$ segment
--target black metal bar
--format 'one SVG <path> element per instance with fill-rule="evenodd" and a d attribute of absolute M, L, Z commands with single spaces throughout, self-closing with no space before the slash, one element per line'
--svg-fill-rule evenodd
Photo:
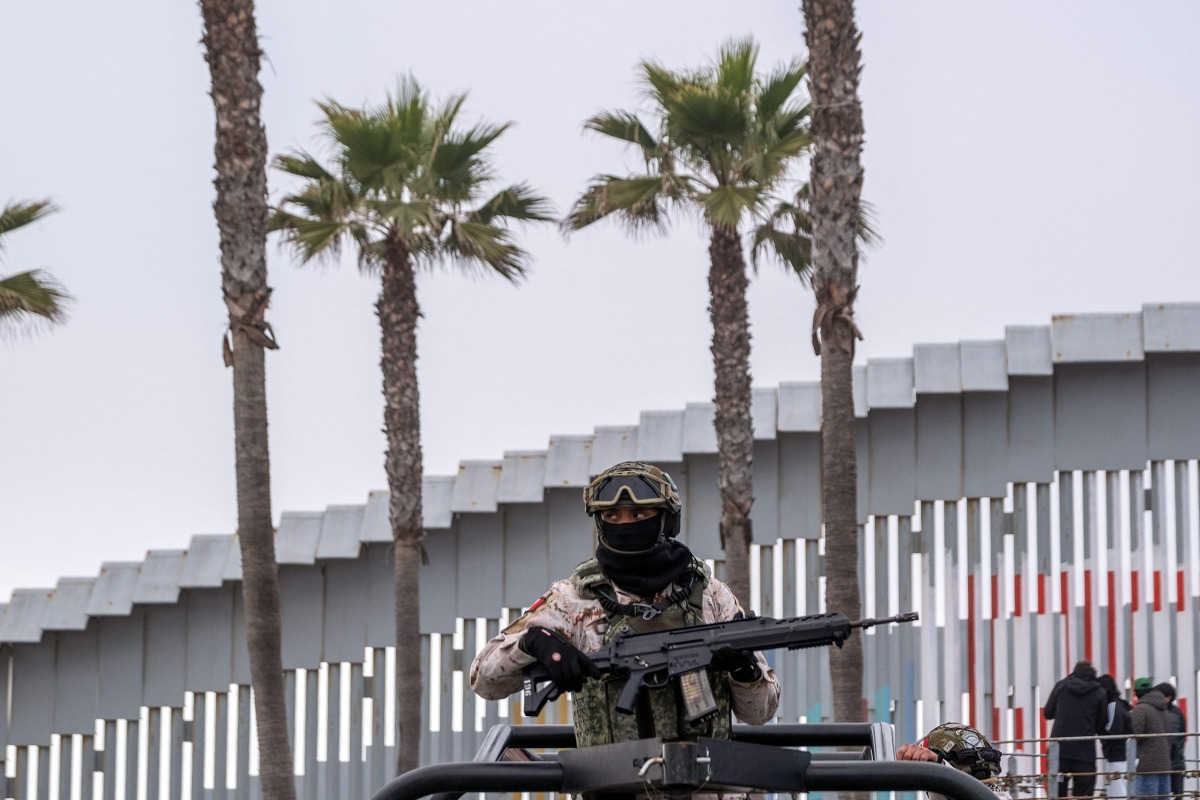
<path fill-rule="evenodd" d="M 808 791 L 863 791 L 908 790 L 940 793 L 954 800 L 996 800 L 996 795 L 982 782 L 956 769 L 932 762 L 894 761 L 860 762 L 821 761 L 811 763 L 803 779 Z"/>
<path fill-rule="evenodd" d="M 392 780 L 375 794 L 371 800 L 413 800 L 439 792 L 493 792 L 562 791 L 563 769 L 557 762 L 508 762 L 500 763 L 456 762 L 426 766 L 408 772 Z"/>

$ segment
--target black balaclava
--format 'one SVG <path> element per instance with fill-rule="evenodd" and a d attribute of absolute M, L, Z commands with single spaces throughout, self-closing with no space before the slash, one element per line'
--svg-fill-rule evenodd
<path fill-rule="evenodd" d="M 598 519 L 599 537 L 596 556 L 604 573 L 621 589 L 643 599 L 652 597 L 683 575 L 693 560 L 691 551 L 679 541 L 662 536 L 666 512 L 648 519 L 624 524 L 614 524 Z"/>

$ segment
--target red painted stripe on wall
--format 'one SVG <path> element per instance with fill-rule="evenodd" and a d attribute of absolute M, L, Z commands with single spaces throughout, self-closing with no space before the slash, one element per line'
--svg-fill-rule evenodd
<path fill-rule="evenodd" d="M 1182 612 L 1186 610 L 1186 588 L 1185 575 L 1183 570 L 1178 570 L 1176 577 L 1176 591 L 1177 595 L 1176 610 Z"/>
<path fill-rule="evenodd" d="M 1085 569 L 1083 578 L 1084 582 L 1084 599 L 1083 632 L 1084 636 L 1082 658 L 1094 662 L 1093 649 L 1093 637 L 1092 612 L 1093 608 L 1092 573 L 1090 569 Z"/>
<path fill-rule="evenodd" d="M 1136 570 L 1131 570 L 1131 611 L 1136 612 L 1139 610 L 1141 595 L 1139 588 L 1139 572 Z"/>
<path fill-rule="evenodd" d="M 1162 611 L 1163 577 L 1160 570 L 1155 569 L 1153 573 L 1153 610 L 1156 612 Z"/>
<path fill-rule="evenodd" d="M 1038 601 L 1037 614 L 1047 614 L 1046 599 L 1047 592 L 1046 589 L 1047 576 L 1039 572 L 1038 577 Z"/>
<path fill-rule="evenodd" d="M 1022 602 L 1023 598 L 1022 585 L 1022 577 L 1021 573 L 1017 573 L 1014 577 L 1014 616 L 1019 617 L 1022 615 Z"/>

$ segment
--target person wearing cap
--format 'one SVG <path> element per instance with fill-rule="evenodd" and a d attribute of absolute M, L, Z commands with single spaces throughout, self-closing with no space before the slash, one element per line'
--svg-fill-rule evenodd
<path fill-rule="evenodd" d="M 1135 680 L 1133 686 L 1135 697 L 1139 698 L 1144 694 L 1154 688 L 1155 683 L 1152 677 L 1140 677 Z"/>
<path fill-rule="evenodd" d="M 1001 800 L 1010 800 L 1010 795 L 999 787 L 998 779 L 1001 771 L 1001 752 L 993 747 L 987 738 L 975 728 L 961 723 L 947 722 L 934 728 L 918 743 L 903 744 L 896 751 L 896 760 L 940 762 L 971 775 L 984 783 Z M 946 800 L 943 794 L 929 792 L 930 800 Z"/>
<path fill-rule="evenodd" d="M 1107 699 L 1094 666 L 1089 661 L 1078 661 L 1069 676 L 1056 683 L 1050 693 L 1044 708 L 1044 717 L 1052 721 L 1051 738 L 1064 740 L 1058 742 L 1060 778 L 1056 797 L 1085 797 L 1093 795 L 1096 779 L 1095 741 L 1089 737 L 1104 735 L 1107 719 Z"/>
<path fill-rule="evenodd" d="M 1138 735 L 1137 743 L 1137 763 L 1133 781 L 1133 796 L 1147 800 L 1164 797 L 1170 793 L 1169 773 L 1171 768 L 1169 743 L 1164 734 L 1169 731 L 1165 697 L 1157 688 L 1142 688 L 1132 712 L 1132 725 L 1134 734 Z"/>
<path fill-rule="evenodd" d="M 1172 796 L 1179 797 L 1183 796 L 1184 772 L 1186 768 L 1185 750 L 1186 744 L 1186 719 L 1182 711 L 1176 703 L 1177 692 L 1174 686 L 1167 682 L 1157 684 L 1154 688 L 1162 694 L 1166 701 L 1167 729 L 1173 736 L 1169 737 L 1169 744 L 1171 771 L 1169 776 Z"/>
<path fill-rule="evenodd" d="M 781 695 L 778 680 L 761 653 L 724 648 L 716 652 L 708 672 L 718 712 L 700 719 L 689 719 L 673 685 L 642 689 L 635 714 L 621 713 L 615 705 L 625 681 L 623 676 L 601 673 L 589 657 L 618 636 L 733 620 L 745 615 L 734 594 L 679 539 L 682 503 L 673 479 L 658 467 L 642 462 L 622 462 L 600 473 L 584 491 L 584 511 L 593 519 L 594 556 L 576 566 L 569 578 L 557 581 L 520 616 L 489 641 L 472 662 L 469 682 L 476 693 L 489 700 L 502 699 L 522 688 L 522 669 L 540 661 L 558 690 L 571 693 L 576 740 L 580 747 L 654 737 L 677 740 L 700 737 L 729 738 L 733 715 L 748 724 L 764 724 L 774 716 Z"/>

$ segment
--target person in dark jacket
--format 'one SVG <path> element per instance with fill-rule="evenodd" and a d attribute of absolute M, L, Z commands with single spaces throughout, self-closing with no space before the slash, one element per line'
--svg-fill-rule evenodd
<path fill-rule="evenodd" d="M 1141 694 L 1132 712 L 1133 731 L 1137 736 L 1137 764 L 1133 788 L 1133 796 L 1147 800 L 1156 800 L 1170 794 L 1170 756 L 1168 739 L 1161 735 L 1168 732 L 1167 703 L 1163 694 L 1155 688 Z"/>
<path fill-rule="evenodd" d="M 1106 795 L 1111 798 L 1128 798 L 1128 782 L 1126 776 L 1128 769 L 1127 758 L 1128 734 L 1132 732 L 1132 706 L 1124 698 L 1115 680 L 1110 674 L 1100 676 L 1099 681 L 1107 696 L 1106 726 L 1105 731 L 1106 737 L 1121 737 L 1102 739 L 1102 748 L 1106 764 L 1105 771 L 1109 775 L 1105 789 Z"/>
<path fill-rule="evenodd" d="M 1182 711 L 1176 704 L 1176 689 L 1169 683 L 1163 682 L 1155 687 L 1166 699 L 1167 731 L 1178 735 L 1169 737 L 1171 772 L 1170 776 L 1171 794 L 1180 798 L 1183 793 L 1185 763 L 1186 729 L 1186 720 Z"/>
<path fill-rule="evenodd" d="M 1089 661 L 1078 661 L 1070 675 L 1055 684 L 1044 708 L 1045 719 L 1053 720 L 1051 738 L 1069 738 L 1059 743 L 1059 771 L 1063 776 L 1059 782 L 1057 797 L 1085 797 L 1093 794 L 1096 778 L 1095 740 L 1075 737 L 1103 736 L 1107 722 L 1107 699 L 1104 689 L 1100 685 L 1095 667 Z"/>

